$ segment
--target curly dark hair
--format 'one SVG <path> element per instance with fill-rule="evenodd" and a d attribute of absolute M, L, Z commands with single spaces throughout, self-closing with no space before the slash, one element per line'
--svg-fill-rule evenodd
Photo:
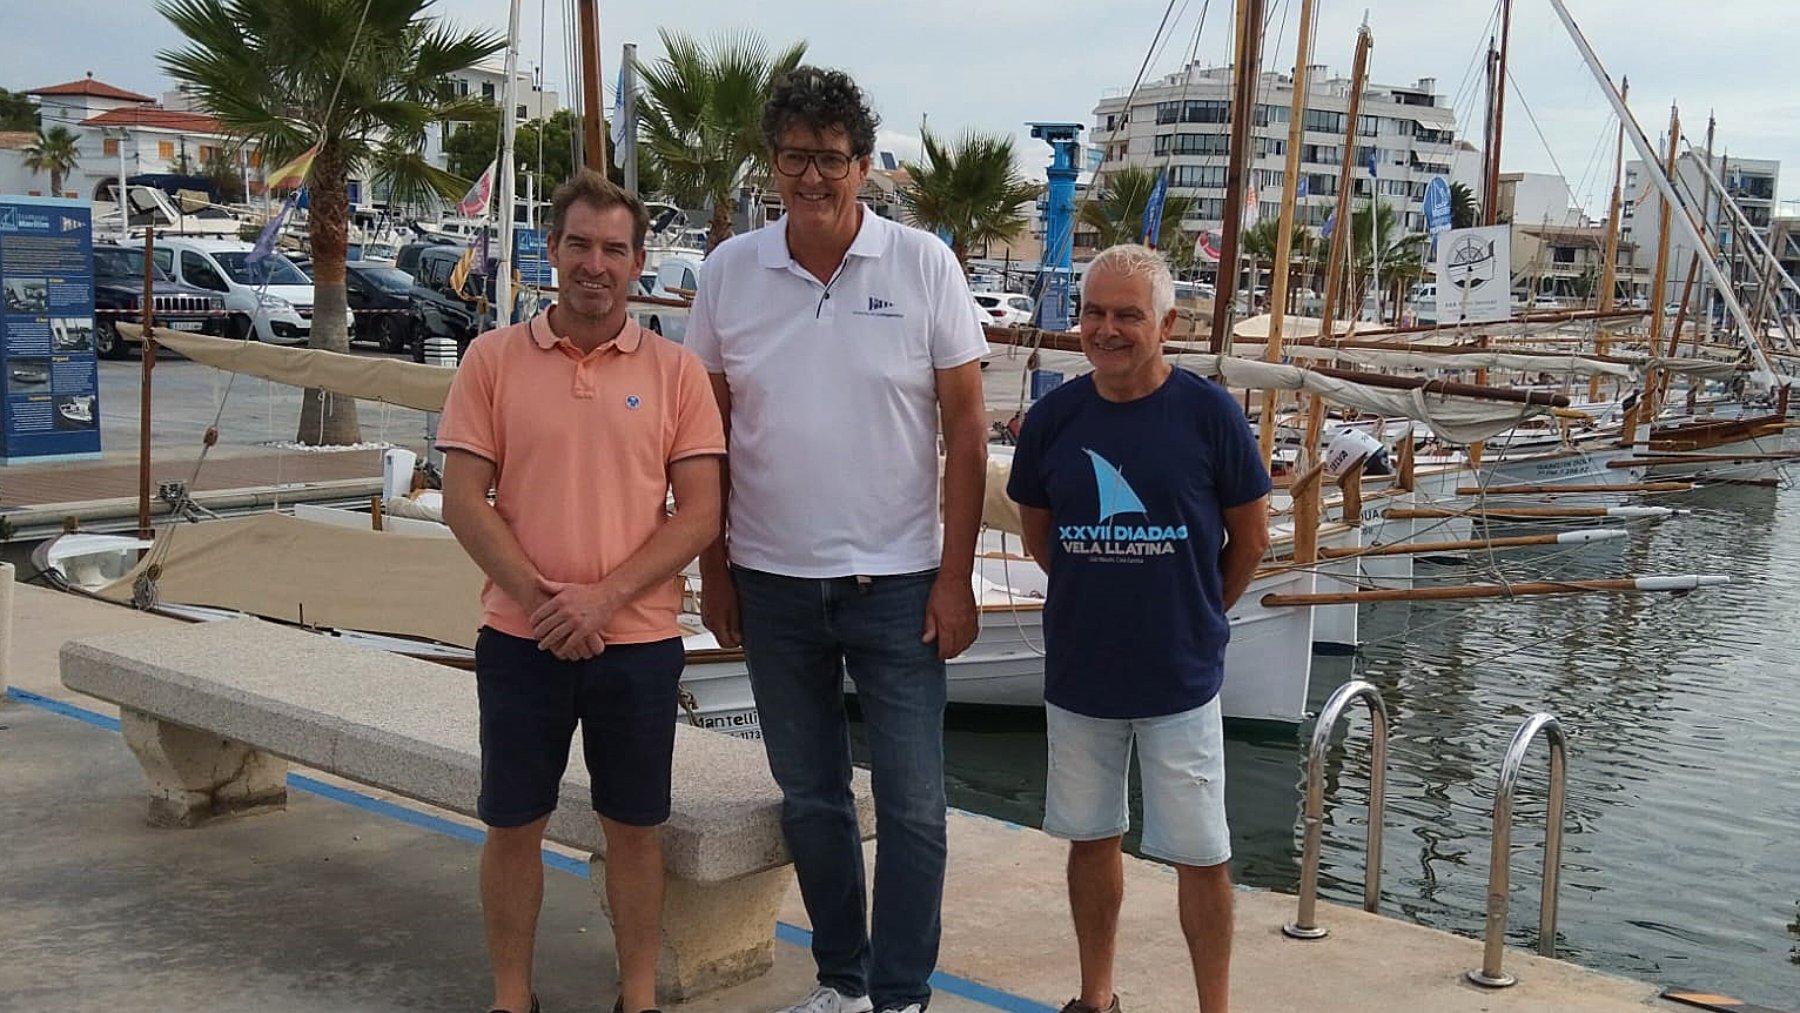
<path fill-rule="evenodd" d="M 823 134 L 839 129 L 847 133 L 853 157 L 873 155 L 879 116 L 870 108 L 863 92 L 848 75 L 841 71 L 801 65 L 777 78 L 772 85 L 769 99 L 764 109 L 761 126 L 763 137 L 771 153 L 777 148 L 783 135 L 792 127 L 800 126 Z"/>

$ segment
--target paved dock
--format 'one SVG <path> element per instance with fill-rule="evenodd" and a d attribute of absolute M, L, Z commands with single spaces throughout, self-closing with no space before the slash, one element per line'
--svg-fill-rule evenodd
<path fill-rule="evenodd" d="M 475 875 L 481 829 L 468 821 L 308 771 L 295 771 L 288 811 L 181 832 L 147 827 L 140 770 L 110 725 L 113 709 L 60 687 L 56 651 L 69 638 L 152 627 L 168 620 L 22 585 L 16 591 L 10 678 L 14 690 L 0 709 L 0 865 L 0 1010 L 262 1010 L 279 1012 L 481 1009 L 488 993 Z M 1513 950 L 1505 960 L 1521 984 L 1499 993 L 1474 988 L 1461 975 L 1481 959 L 1477 941 L 1327 903 L 1319 911 L 1332 937 L 1312 944 L 1286 940 L 1278 926 L 1293 914 L 1293 897 L 1244 891 L 1238 895 L 1232 999 L 1238 1013 L 1394 1011 L 1398 1013 L 1597 1013 L 1686 1009 L 1657 999 L 1653 987 Z M 1053 1013 L 1075 990 L 1075 957 L 1062 886 L 1063 846 L 1036 830 L 953 812 L 940 980 L 933 1010 Z M 549 1012 L 609 1009 L 614 994 L 609 931 L 593 900 L 580 855 L 547 849 L 548 878 L 538 957 L 540 993 Z M 1186 954 L 1175 924 L 1175 881 L 1171 869 L 1128 858 L 1119 979 L 1125 1009 L 1159 1012 L 1194 1009 Z M 812 982 L 804 913 L 791 890 L 772 971 L 756 981 L 679 1009 L 741 1013 L 773 1009 L 805 993 Z"/>

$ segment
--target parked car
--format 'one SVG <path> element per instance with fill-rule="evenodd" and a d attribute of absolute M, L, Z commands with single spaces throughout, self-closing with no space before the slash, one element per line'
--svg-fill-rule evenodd
<path fill-rule="evenodd" d="M 222 294 L 227 309 L 231 311 L 229 332 L 234 338 L 254 334 L 258 340 L 280 344 L 304 344 L 310 337 L 314 311 L 314 291 L 311 279 L 279 252 L 253 266 L 248 260 L 253 245 L 238 241 L 173 236 L 158 239 L 153 255 L 158 266 L 182 283 Z M 346 325 L 354 334 L 354 316 L 346 308 Z"/>
<path fill-rule="evenodd" d="M 696 287 L 701 262 L 698 258 L 681 255 L 664 255 L 657 263 L 653 271 L 647 271 L 640 278 L 639 284 L 644 294 L 663 299 L 691 299 Z M 686 312 L 675 307 L 643 306 L 631 311 L 642 327 L 678 343 L 684 341 L 688 317 Z"/>
<path fill-rule="evenodd" d="M 395 267 L 372 263 L 360 262 L 346 264 L 346 284 L 349 305 L 356 320 L 355 334 L 358 339 L 373 342 L 386 352 L 403 352 L 411 349 L 413 326 L 412 277 Z"/>
<path fill-rule="evenodd" d="M 1029 326 L 1033 320 L 1035 304 L 1030 296 L 1020 294 L 1000 292 L 974 292 L 973 297 L 984 323 L 1000 326 Z"/>
<path fill-rule="evenodd" d="M 142 248 L 98 241 L 92 246 L 95 294 L 94 347 L 100 358 L 119 359 L 128 355 L 128 343 L 116 327 L 119 322 L 142 323 L 140 304 L 143 292 L 144 256 Z M 159 267 L 152 266 L 152 291 L 154 322 L 157 326 L 224 337 L 229 326 L 224 299 L 220 294 L 177 282 Z"/>
<path fill-rule="evenodd" d="M 475 293 L 483 291 L 491 274 L 490 266 L 486 274 L 472 275 L 460 293 L 450 283 L 451 274 L 465 249 L 462 245 L 430 242 L 407 244 L 397 253 L 396 266 L 411 278 L 410 300 L 412 309 L 411 350 L 414 361 L 424 362 L 424 342 L 430 337 L 448 337 L 456 342 L 459 360 L 475 336 L 494 326 L 495 315 L 491 306 L 478 316 Z"/>

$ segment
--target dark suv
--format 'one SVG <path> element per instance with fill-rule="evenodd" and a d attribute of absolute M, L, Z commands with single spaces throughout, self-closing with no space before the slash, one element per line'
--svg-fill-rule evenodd
<path fill-rule="evenodd" d="M 472 295 L 466 296 L 457 292 L 450 282 L 452 271 L 466 248 L 462 244 L 422 242 L 403 246 L 396 256 L 396 266 L 412 277 L 411 301 L 414 321 L 411 350 L 414 361 L 424 361 L 424 340 L 433 337 L 447 337 L 456 341 L 459 359 L 471 341 L 480 333 L 493 327 L 495 316 L 491 304 L 478 320 L 478 304 Z M 491 300 L 491 265 L 485 274 L 472 276 L 464 285 L 464 292 L 486 291 Z"/>
<path fill-rule="evenodd" d="M 128 355 L 128 342 L 117 329 L 118 322 L 140 323 L 145 261 L 142 248 L 96 241 L 93 248 L 95 299 L 95 352 L 102 358 L 119 359 Z M 229 320 L 220 294 L 175 281 L 154 264 L 152 288 L 154 322 L 157 327 L 225 336 Z"/>

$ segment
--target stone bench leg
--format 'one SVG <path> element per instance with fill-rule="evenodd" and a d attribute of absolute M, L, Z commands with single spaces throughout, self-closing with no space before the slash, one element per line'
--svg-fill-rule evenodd
<path fill-rule="evenodd" d="M 658 969 L 658 1001 L 668 1006 L 752 980 L 770 970 L 777 918 L 792 876 L 788 867 L 784 867 L 715 884 L 700 884 L 671 877 L 667 880 L 661 923 L 661 950 Z M 597 855 L 589 861 L 592 886 L 610 921 L 611 915 L 605 892 L 604 859 Z"/>
<path fill-rule="evenodd" d="M 195 827 L 217 817 L 283 809 L 286 803 L 286 761 L 236 741 L 168 722 L 128 708 L 121 708 L 121 731 L 126 742 L 142 766 L 150 785 L 148 819 L 153 826 Z"/>

